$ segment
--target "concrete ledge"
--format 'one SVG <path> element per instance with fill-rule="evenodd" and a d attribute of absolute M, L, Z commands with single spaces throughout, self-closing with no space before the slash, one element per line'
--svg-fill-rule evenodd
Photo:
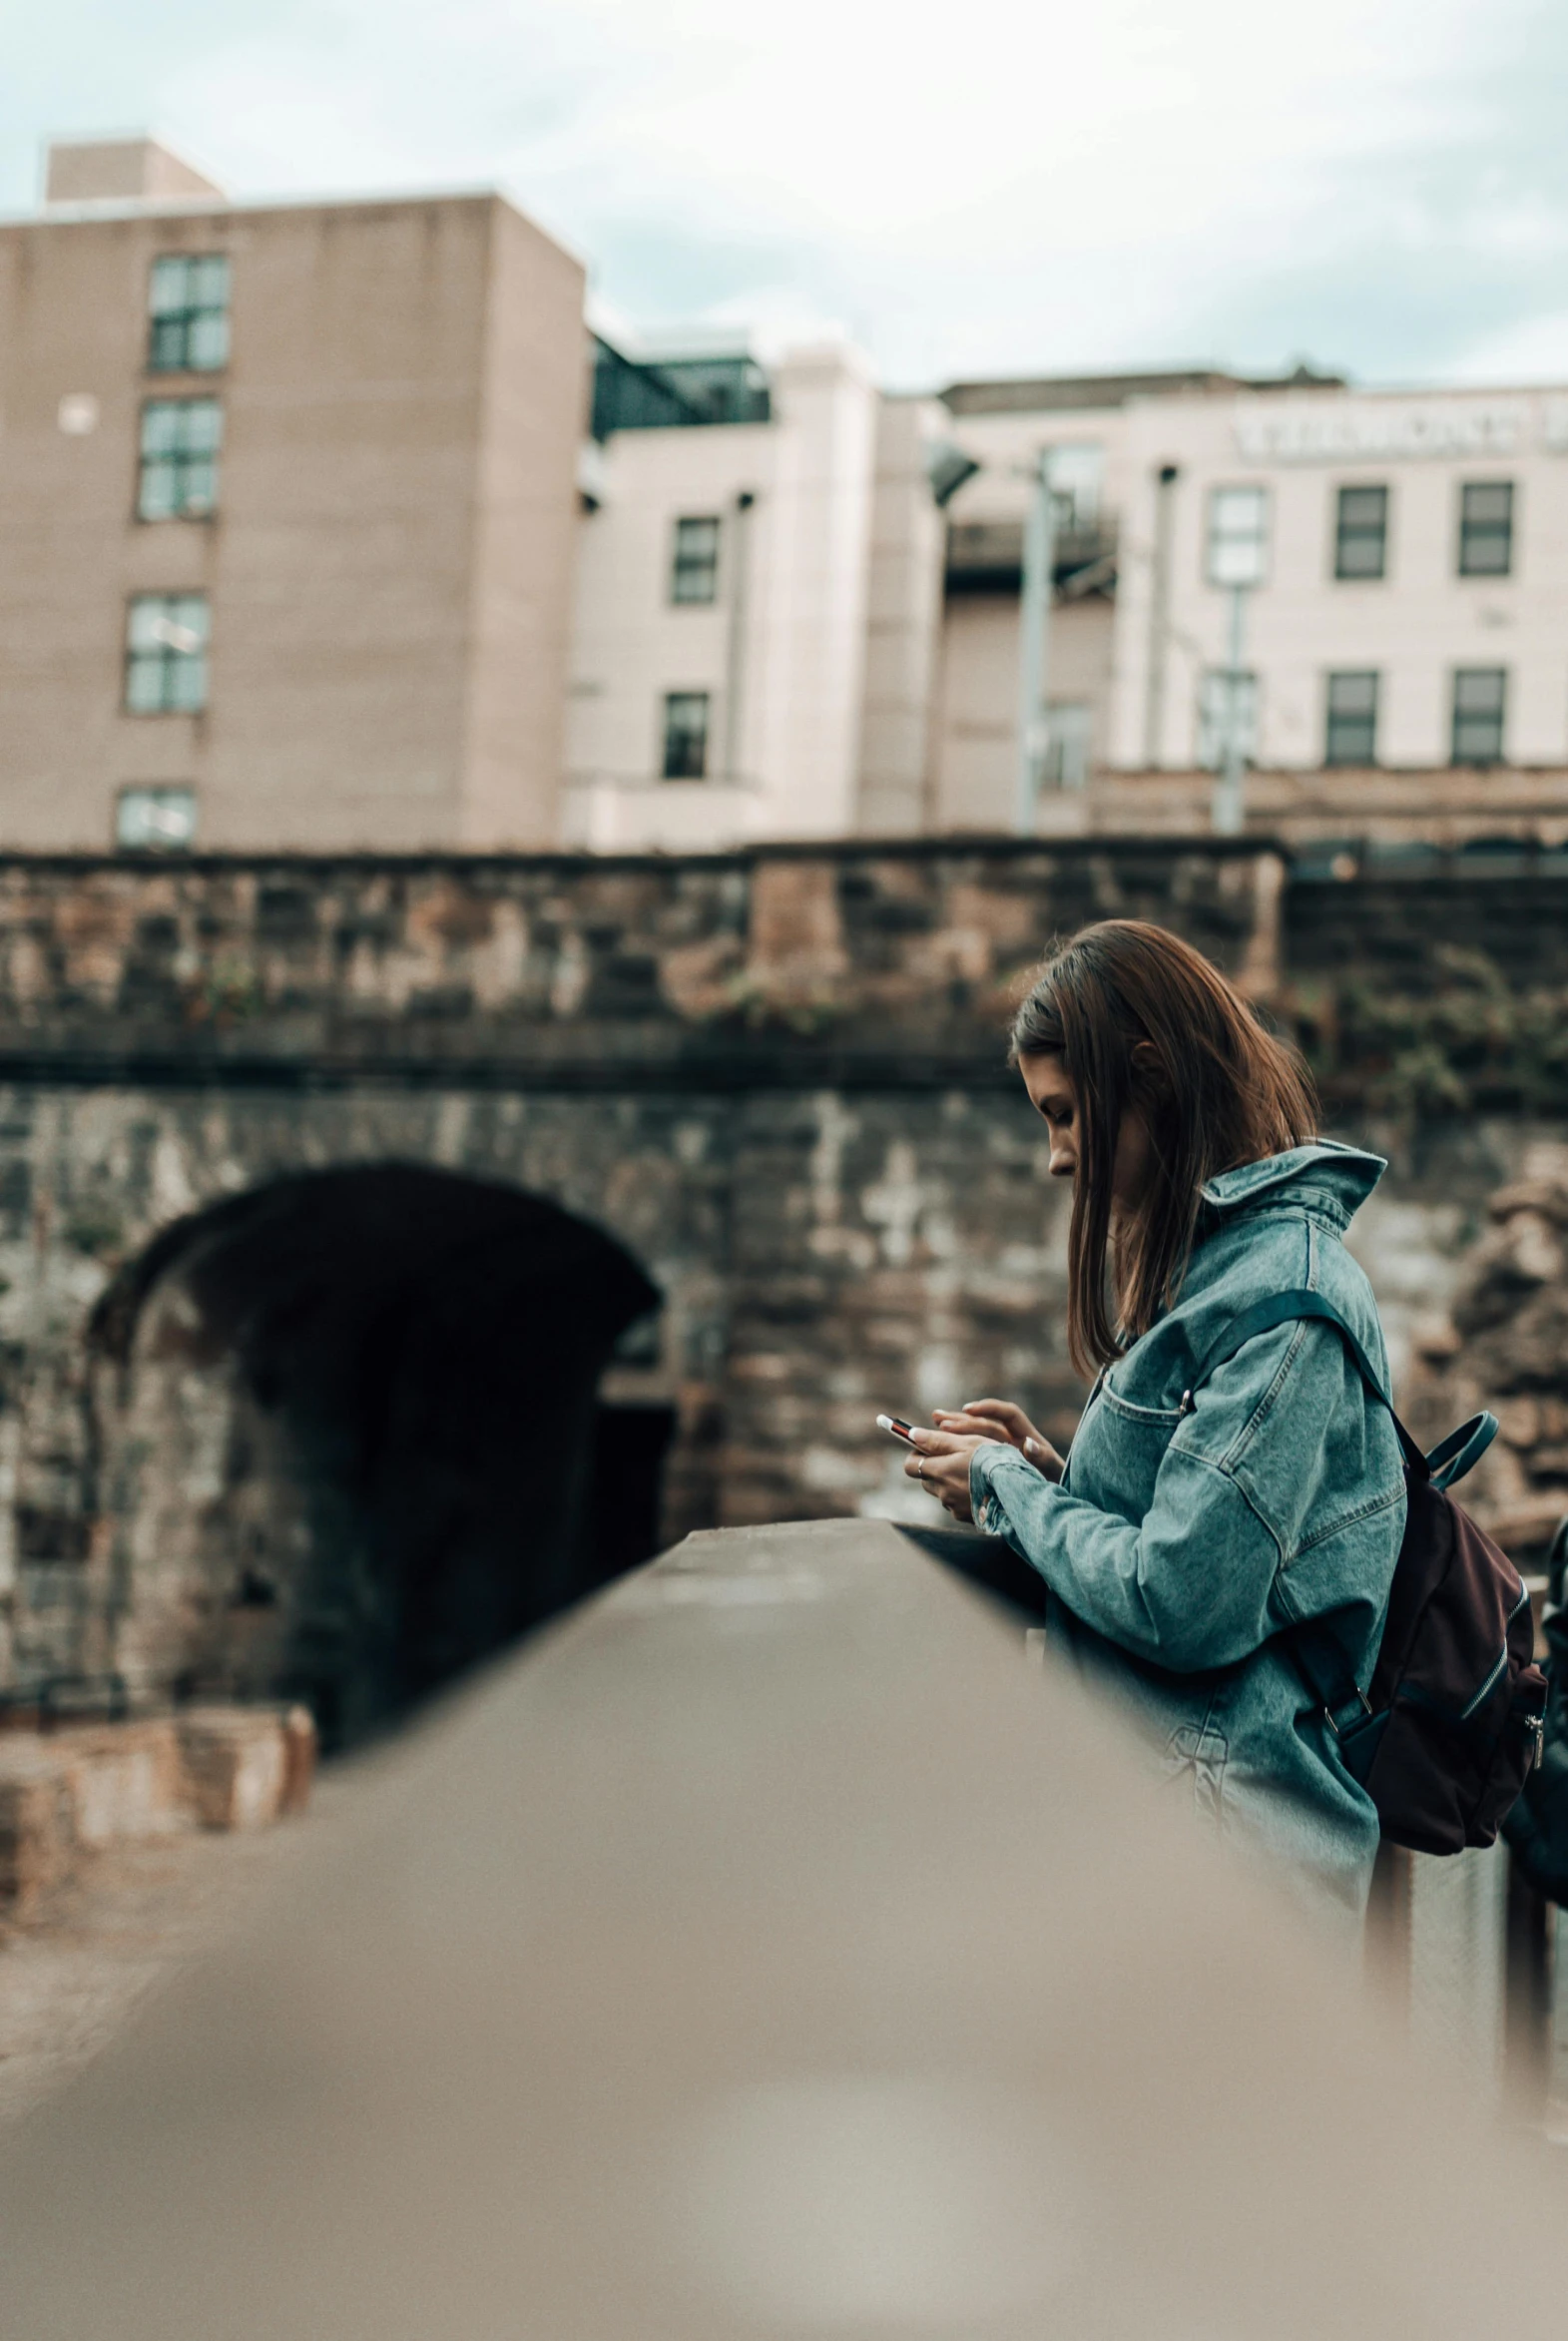
<path fill-rule="evenodd" d="M 345 1824 L 307 1836 L 254 1931 L 163 1996 L 140 2029 L 16 2134 L 0 2165 L 9 2321 L 34 2341 L 254 2341 L 328 2329 L 334 2341 L 502 2334 L 537 2341 L 766 2341 L 822 2335 L 1025 2341 L 1212 2333 L 1322 2341 L 1359 2324 L 1459 2341 L 1509 2318 L 1546 2333 L 1561 2324 L 1560 2181 L 1420 2074 L 1362 1997 L 1356 1969 L 1244 1869 L 1205 1844 L 1177 1793 L 1150 1780 L 1110 1715 L 1025 1657 L 1021 1635 L 891 1523 L 843 1520 L 701 1534 L 574 1615 L 363 1771 Z"/>

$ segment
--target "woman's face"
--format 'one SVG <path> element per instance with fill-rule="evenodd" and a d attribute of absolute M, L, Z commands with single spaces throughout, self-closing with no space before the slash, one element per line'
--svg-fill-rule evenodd
<path fill-rule="evenodd" d="M 1076 1094 L 1059 1055 L 1033 1054 L 1020 1057 L 1020 1068 L 1026 1091 L 1047 1125 L 1050 1145 L 1049 1170 L 1053 1177 L 1076 1178 L 1079 1161 L 1080 1117 Z M 1134 1106 L 1124 1111 L 1113 1167 L 1111 1204 L 1114 1218 L 1119 1219 L 1136 1210 L 1146 1192 L 1152 1147 L 1147 1124 Z"/>

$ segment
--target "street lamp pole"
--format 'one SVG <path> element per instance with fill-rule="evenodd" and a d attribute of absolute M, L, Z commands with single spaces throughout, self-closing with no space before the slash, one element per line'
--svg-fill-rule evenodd
<path fill-rule="evenodd" d="M 1055 526 L 1055 500 L 1051 477 L 1052 449 L 1040 450 L 1024 540 L 1021 588 L 1018 723 L 1015 826 L 1018 835 L 1033 835 L 1049 746 L 1048 683 L 1048 634 L 1053 582 Z"/>
<path fill-rule="evenodd" d="M 1018 835 L 1030 836 L 1035 832 L 1038 800 L 1051 745 L 1048 703 L 1048 634 L 1054 581 L 1056 498 L 1052 475 L 1054 449 L 1045 447 L 1025 476 L 1033 485 L 1024 535 L 1021 587 L 1014 828 Z M 926 471 L 933 498 L 940 510 L 983 466 L 957 445 L 938 443 L 927 450 Z"/>
<path fill-rule="evenodd" d="M 1212 817 L 1215 833 L 1232 836 L 1242 834 L 1245 822 L 1245 769 L 1247 749 L 1243 731 L 1247 594 L 1264 583 L 1268 568 L 1270 521 L 1269 491 L 1261 485 L 1221 485 L 1210 490 L 1207 571 L 1208 583 L 1230 593 L 1228 661 L 1223 673 L 1225 690 L 1224 732 L 1218 780 L 1213 795 Z"/>
<path fill-rule="evenodd" d="M 1215 833 L 1224 836 L 1242 835 L 1245 824 L 1245 743 L 1243 733 L 1243 692 L 1247 585 L 1239 582 L 1231 586 L 1227 687 L 1227 706 L 1223 763 L 1214 791 L 1212 821 Z"/>

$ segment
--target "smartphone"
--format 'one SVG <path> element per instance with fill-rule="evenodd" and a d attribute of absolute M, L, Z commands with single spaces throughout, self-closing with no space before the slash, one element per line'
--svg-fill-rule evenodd
<path fill-rule="evenodd" d="M 914 1445 L 913 1426 L 905 1421 L 885 1415 L 879 1415 L 875 1418 L 877 1427 L 906 1445 Z"/>

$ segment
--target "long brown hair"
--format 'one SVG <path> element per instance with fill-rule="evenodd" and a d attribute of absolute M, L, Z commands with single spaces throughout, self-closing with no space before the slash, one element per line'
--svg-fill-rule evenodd
<path fill-rule="evenodd" d="M 1088 927 L 1050 952 L 1012 1024 L 1010 1061 L 1047 1053 L 1060 1058 L 1078 1105 L 1078 1154 L 1069 1241 L 1068 1340 L 1074 1366 L 1087 1375 L 1121 1355 L 1177 1297 L 1191 1253 L 1204 1183 L 1223 1171 L 1299 1145 L 1316 1134 L 1317 1109 L 1308 1074 L 1294 1051 L 1267 1031 L 1228 980 L 1190 944 L 1156 924 L 1111 919 Z M 1123 1117 L 1131 1107 L 1143 1117 L 1152 1142 L 1148 1190 L 1109 1262 L 1113 1170 Z M 1107 1267 L 1112 1266 L 1118 1327 L 1112 1323 Z"/>

